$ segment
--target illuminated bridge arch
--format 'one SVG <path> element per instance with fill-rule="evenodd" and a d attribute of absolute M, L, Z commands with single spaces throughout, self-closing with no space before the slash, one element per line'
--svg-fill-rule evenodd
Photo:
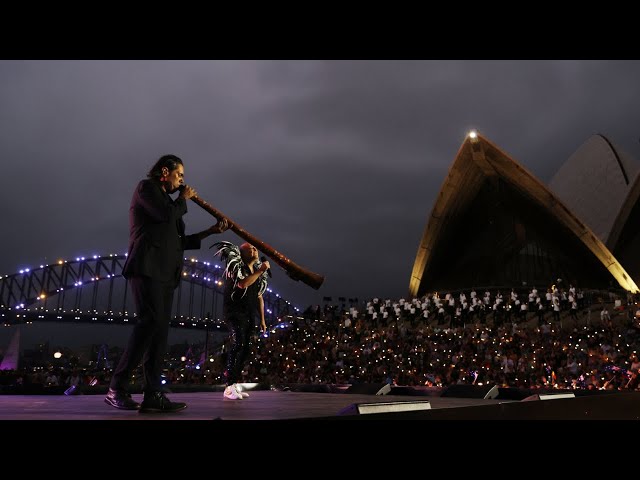
<path fill-rule="evenodd" d="M 60 260 L 56 263 L 23 270 L 11 275 L 5 275 L 0 278 L 0 320 L 6 324 L 24 323 L 47 320 L 81 322 L 126 323 L 135 318 L 135 310 L 127 279 L 122 278 L 122 270 L 127 255 L 110 254 L 101 256 L 79 257 L 74 260 Z M 205 328 L 213 324 L 221 324 L 223 282 L 221 278 L 223 271 L 220 265 L 189 258 L 185 260 L 181 281 L 175 293 L 171 327 Z M 269 288 L 264 296 L 266 321 L 268 325 L 275 324 L 282 316 L 295 315 L 297 309 Z"/>

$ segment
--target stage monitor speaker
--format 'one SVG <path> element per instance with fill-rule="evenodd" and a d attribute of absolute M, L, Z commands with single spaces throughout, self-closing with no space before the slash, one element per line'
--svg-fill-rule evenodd
<path fill-rule="evenodd" d="M 531 395 L 531 389 L 524 388 L 506 387 L 499 387 L 499 393 L 496 398 L 499 400 L 513 400 L 520 401 Z"/>
<path fill-rule="evenodd" d="M 500 394 L 497 385 L 482 385 L 460 384 L 447 386 L 440 397 L 470 398 L 485 399 L 494 399 Z"/>
<path fill-rule="evenodd" d="M 391 386 L 386 383 L 362 383 L 351 385 L 344 393 L 351 394 L 378 395 L 384 395 L 388 394 L 391 390 Z"/>
<path fill-rule="evenodd" d="M 431 406 L 429 401 L 416 401 L 414 402 L 408 401 L 406 402 L 388 402 L 368 403 L 352 404 L 340 411 L 338 415 L 356 415 L 371 414 L 394 413 L 415 411 L 430 410 Z"/>
<path fill-rule="evenodd" d="M 547 400 L 564 399 L 571 398 L 575 398 L 575 393 L 564 393 L 562 394 L 537 394 L 531 395 L 523 399 L 522 401 L 528 401 Z"/>

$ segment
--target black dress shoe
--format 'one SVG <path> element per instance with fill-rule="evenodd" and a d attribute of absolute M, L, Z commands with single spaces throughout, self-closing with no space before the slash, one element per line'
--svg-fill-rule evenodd
<path fill-rule="evenodd" d="M 145 394 L 140 408 L 139 413 L 163 413 L 176 412 L 184 409 L 187 407 L 186 403 L 180 402 L 171 402 L 163 392 L 151 392 Z"/>
<path fill-rule="evenodd" d="M 136 410 L 140 408 L 140 404 L 132 399 L 130 394 L 126 393 L 126 392 L 110 388 L 104 401 L 108 404 L 114 407 L 119 409 L 130 410 Z"/>

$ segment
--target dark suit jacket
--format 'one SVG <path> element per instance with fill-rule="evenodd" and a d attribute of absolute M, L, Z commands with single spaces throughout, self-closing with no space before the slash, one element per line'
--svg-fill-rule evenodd
<path fill-rule="evenodd" d="M 139 182 L 133 195 L 130 208 L 130 234 L 128 256 L 123 268 L 123 277 L 128 278 L 135 276 L 147 276 L 163 281 L 174 281 L 178 285 L 183 266 L 184 250 L 201 248 L 201 240 L 195 235 L 185 236 L 185 224 L 181 217 L 187 212 L 187 201 L 179 196 L 175 201 L 162 189 L 160 182 L 155 179 L 146 179 Z"/>

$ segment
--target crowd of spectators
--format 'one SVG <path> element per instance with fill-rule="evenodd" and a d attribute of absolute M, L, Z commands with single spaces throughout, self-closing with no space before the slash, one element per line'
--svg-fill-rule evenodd
<path fill-rule="evenodd" d="M 247 381 L 268 381 L 272 383 L 330 383 L 385 382 L 401 385 L 424 385 L 443 386 L 462 383 L 494 383 L 501 386 L 537 388 L 638 389 L 638 343 L 640 330 L 636 315 L 636 304 L 631 297 L 624 304 L 620 299 L 584 294 L 570 286 L 566 292 L 553 286 L 540 296 L 535 288 L 523 294 L 513 290 L 507 295 L 486 291 L 481 298 L 473 292 L 448 293 L 441 298 L 436 294 L 406 301 L 371 299 L 361 313 L 355 306 L 345 310 L 331 306 L 315 310 L 311 318 L 296 319 L 291 328 L 274 330 L 268 338 L 261 338 L 257 345 L 255 359 L 245 373 Z"/>
<path fill-rule="evenodd" d="M 634 298 L 599 292 L 583 292 L 570 285 L 565 289 L 553 285 L 540 293 L 537 288 L 433 293 L 419 298 L 394 300 L 373 298 L 359 305 L 325 305 L 307 309 L 302 316 L 285 318 L 265 335 L 256 332 L 251 359 L 243 373 L 243 381 L 274 385 L 291 383 L 322 384 L 386 383 L 411 386 L 422 385 L 442 387 L 462 383 L 531 388 L 640 389 L 639 367 L 640 313 Z M 168 385 L 216 385 L 224 383 L 223 370 L 226 345 L 213 346 L 190 345 L 188 359 L 167 358 L 165 376 Z M 86 368 L 39 368 L 28 371 L 0 371 L 0 386 L 40 385 L 45 388 L 108 384 L 111 373 L 108 367 L 96 372 Z"/>

